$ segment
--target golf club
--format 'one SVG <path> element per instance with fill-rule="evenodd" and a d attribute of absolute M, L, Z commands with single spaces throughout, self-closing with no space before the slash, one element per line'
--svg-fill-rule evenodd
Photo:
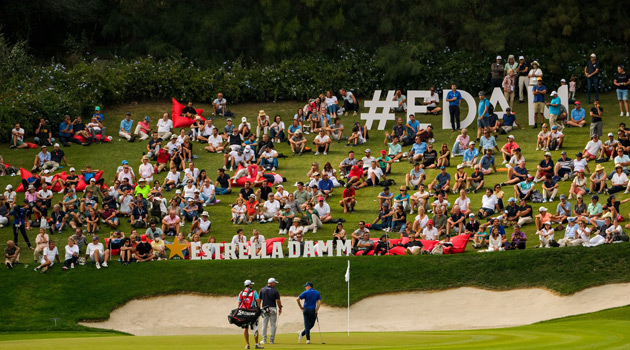
<path fill-rule="evenodd" d="M 318 332 L 319 330 L 321 344 L 326 344 L 323 340 L 321 330 L 319 320 L 317 315 L 316 318 L 316 319 L 318 327 Z"/>

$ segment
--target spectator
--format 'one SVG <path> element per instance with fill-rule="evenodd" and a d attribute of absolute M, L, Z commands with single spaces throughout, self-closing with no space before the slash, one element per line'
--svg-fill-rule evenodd
<path fill-rule="evenodd" d="M 518 81 L 519 99 L 519 103 L 524 103 L 524 96 L 527 92 L 527 88 L 529 79 L 528 75 L 529 67 L 525 61 L 524 56 L 519 56 L 519 60 L 518 65 L 516 69 L 516 73 L 518 74 Z"/>
<path fill-rule="evenodd" d="M 449 103 L 449 110 L 451 126 L 453 132 L 460 130 L 460 107 L 462 98 L 461 94 L 457 89 L 456 84 L 451 84 L 451 90 L 447 94 L 445 101 Z"/>
<path fill-rule="evenodd" d="M 586 179 L 584 175 L 584 169 L 579 170 L 581 171 L 576 172 L 576 175 L 572 182 L 571 187 L 569 194 L 569 199 L 572 199 L 574 194 L 576 197 L 580 197 L 586 193 L 587 192 L 586 187 Z"/>
<path fill-rule="evenodd" d="M 566 200 L 566 195 L 561 193 L 560 198 L 560 202 L 557 207 L 556 213 L 556 217 L 558 222 L 562 223 L 566 222 L 568 218 L 571 214 L 572 213 L 571 208 L 571 203 Z"/>
<path fill-rule="evenodd" d="M 148 241 L 147 235 L 141 235 L 140 243 L 136 246 L 135 257 L 137 263 L 148 261 L 151 261 L 155 259 L 155 255 L 153 254 L 153 250 L 151 245 Z"/>
<path fill-rule="evenodd" d="M 492 149 L 485 149 L 485 155 L 481 158 L 480 162 L 481 170 L 484 174 L 485 175 L 491 175 L 494 169 L 495 174 L 497 171 L 495 164 L 495 159 L 493 155 L 491 154 L 493 153 Z"/>
<path fill-rule="evenodd" d="M 624 116 L 623 110 L 624 105 L 626 112 L 625 116 L 628 117 L 630 116 L 630 111 L 628 108 L 628 85 L 630 82 L 630 76 L 625 72 L 625 68 L 622 64 L 617 67 L 617 73 L 612 83 L 618 88 L 616 89 L 618 102 L 619 102 L 620 116 Z"/>
<path fill-rule="evenodd" d="M 209 213 L 207 211 L 203 211 L 200 217 L 194 221 L 193 222 L 189 236 L 196 234 L 200 236 L 211 233 L 210 232 L 212 222 L 207 218 L 209 217 Z"/>
<path fill-rule="evenodd" d="M 79 257 L 79 246 L 77 245 L 72 237 L 69 237 L 65 249 L 64 263 L 63 270 L 73 269 Z"/>
<path fill-rule="evenodd" d="M 590 175 L 590 181 L 589 192 L 597 191 L 601 195 L 606 189 L 606 185 L 607 177 L 603 167 L 600 163 L 596 167 L 595 172 Z"/>
<path fill-rule="evenodd" d="M 138 137 L 142 141 L 148 139 L 150 134 L 151 134 L 150 119 L 148 116 L 145 116 L 143 120 L 137 123 L 133 136 Z"/>
<path fill-rule="evenodd" d="M 545 223 L 544 221 L 544 226 L 535 233 L 539 235 L 539 239 L 540 243 L 538 247 L 550 248 L 550 243 L 554 238 L 554 230 L 551 226 L 551 222 L 550 221 L 546 221 Z"/>
<path fill-rule="evenodd" d="M 172 121 L 169 117 L 168 113 L 163 113 L 163 115 L 161 119 L 157 121 L 157 130 L 158 138 L 164 140 L 168 140 L 171 138 L 173 126 L 173 122 Z"/>
<path fill-rule="evenodd" d="M 330 206 L 325 202 L 323 197 L 319 196 L 321 197 L 318 197 L 318 202 L 317 206 L 316 204 L 314 209 L 318 212 L 318 216 L 320 220 L 322 223 L 326 223 L 332 220 L 331 212 L 330 210 Z"/>
<path fill-rule="evenodd" d="M 218 134 L 218 130 L 215 128 L 212 129 L 212 133 L 208 138 L 208 146 L 205 147 L 206 151 L 213 153 L 222 153 L 224 149 L 223 144 L 223 138 L 219 135 Z"/>
<path fill-rule="evenodd" d="M 507 75 L 504 76 L 501 85 L 503 89 L 505 99 L 508 101 L 509 108 L 513 108 L 513 105 L 515 93 L 515 89 L 514 70 L 510 68 L 507 72 Z"/>
<path fill-rule="evenodd" d="M 475 193 L 483 187 L 485 183 L 484 177 L 484 173 L 483 172 L 480 165 L 476 165 L 472 174 L 468 177 L 467 181 L 468 185 L 466 189 L 466 192 L 470 193 L 471 192 Z"/>
<path fill-rule="evenodd" d="M 471 141 L 467 150 L 464 152 L 462 165 L 466 167 L 474 167 L 477 163 L 477 159 L 479 155 L 479 151 L 475 146 L 475 142 Z"/>
<path fill-rule="evenodd" d="M 488 248 L 478 252 L 489 252 L 502 251 L 504 250 L 503 245 L 503 239 L 501 235 L 499 235 L 499 231 L 496 227 L 492 227 L 494 228 L 491 228 L 491 233 L 488 239 Z"/>
<path fill-rule="evenodd" d="M 54 265 L 55 259 L 58 264 L 60 262 L 58 254 L 58 250 L 53 240 L 51 240 L 46 248 L 44 249 L 42 258 L 39 266 L 35 267 L 35 271 L 41 271 L 41 273 L 44 273 L 50 268 Z M 5 254 L 6 256 L 6 251 Z"/>
<path fill-rule="evenodd" d="M 500 87 L 503 79 L 505 75 L 505 66 L 500 62 L 502 62 L 502 58 L 500 55 L 496 57 L 496 62 L 491 64 L 491 85 L 493 88 Z"/>
<path fill-rule="evenodd" d="M 404 96 L 399 88 L 395 92 L 394 99 L 393 97 L 392 101 L 397 101 L 397 107 L 393 108 L 392 109 L 393 112 L 402 112 L 407 113 L 407 99 L 405 95 Z"/>
<path fill-rule="evenodd" d="M 24 142 L 24 129 L 22 128 L 21 127 L 19 123 L 16 123 L 11 133 L 11 141 L 10 148 L 27 148 L 28 146 L 29 145 Z"/>
<path fill-rule="evenodd" d="M 603 134 L 602 125 L 603 127 L 602 119 L 603 113 L 603 109 L 600 105 L 598 100 L 595 100 L 593 104 L 594 104 L 590 111 L 591 120 L 590 131 L 591 135 L 598 135 L 600 138 Z"/>
<path fill-rule="evenodd" d="M 340 89 L 339 92 L 340 94 L 343 98 L 343 105 L 344 115 L 347 116 L 349 111 L 353 111 L 353 116 L 356 116 L 359 109 L 359 105 L 357 100 L 353 94 L 353 93 L 344 89 Z"/>
<path fill-rule="evenodd" d="M 212 104 L 213 108 L 213 115 L 217 116 L 221 116 L 223 118 L 227 116 L 231 118 L 232 114 L 227 108 L 227 100 L 224 98 L 222 93 L 218 93 L 216 98 L 213 102 Z"/>
<path fill-rule="evenodd" d="M 330 138 L 325 132 L 323 128 L 319 130 L 319 135 L 316 136 L 314 140 L 315 148 L 316 146 L 316 151 L 315 156 L 319 155 L 321 151 L 322 155 L 327 155 L 331 142 L 332 142 Z"/>
<path fill-rule="evenodd" d="M 536 77 L 536 84 L 532 88 L 533 93 L 534 109 L 534 115 L 535 123 L 533 127 L 534 129 L 537 128 L 537 123 L 539 120 L 542 125 L 544 122 L 545 96 L 547 92 L 547 87 L 543 84 L 542 77 Z M 534 71 L 534 68 L 530 73 Z"/>
<path fill-rule="evenodd" d="M 570 120 L 567 121 L 568 126 L 578 127 L 582 127 L 584 126 L 586 122 L 585 115 L 585 111 L 581 106 L 580 102 L 579 101 L 575 101 L 574 103 L 575 107 L 571 112 L 571 116 Z"/>
<path fill-rule="evenodd" d="M 493 194 L 491 189 L 486 189 L 486 194 L 482 198 L 482 205 L 477 215 L 478 217 L 483 218 L 490 216 L 499 211 L 498 198 Z"/>
<path fill-rule="evenodd" d="M 131 142 L 135 141 L 135 135 L 132 134 L 131 130 L 133 125 L 133 121 L 131 118 L 131 113 L 127 111 L 125 118 L 121 121 L 119 131 L 119 137 L 123 138 Z"/>
<path fill-rule="evenodd" d="M 608 189 L 608 193 L 611 194 L 626 190 L 627 193 L 626 187 L 628 186 L 628 179 L 627 175 L 623 171 L 623 166 L 620 164 L 615 164 L 615 171 L 612 177 L 611 181 L 612 185 L 610 189 Z"/>
<path fill-rule="evenodd" d="M 160 234 L 159 233 L 155 233 L 153 239 L 153 241 L 149 244 L 151 244 L 152 252 L 154 256 L 154 259 L 158 260 L 162 260 L 166 258 L 165 249 L 165 243 Z"/>
<path fill-rule="evenodd" d="M 587 63 L 584 69 L 584 73 L 586 77 L 587 81 L 587 96 L 588 104 L 592 103 L 591 102 L 591 91 L 595 91 L 595 97 L 596 101 L 599 100 L 599 87 L 598 85 L 600 68 L 599 63 L 596 59 L 596 56 L 593 52 L 590 56 L 590 59 Z"/>
<path fill-rule="evenodd" d="M 278 166 L 278 152 L 274 149 L 272 149 L 268 144 L 265 148 L 265 150 L 261 155 L 259 159 L 259 163 L 264 167 L 266 168 L 271 167 L 271 171 L 275 171 Z"/>
<path fill-rule="evenodd" d="M 564 247 L 568 245 L 571 245 L 573 241 L 577 238 L 578 234 L 579 225 L 576 224 L 575 219 L 576 218 L 570 217 L 568 219 L 568 224 L 566 228 L 565 229 L 565 234 L 563 238 L 558 240 L 559 247 Z"/>
<path fill-rule="evenodd" d="M 450 174 L 446 172 L 445 166 L 440 167 L 440 173 L 436 177 L 431 183 L 428 188 L 429 192 L 435 191 L 435 193 L 439 192 L 448 193 L 450 186 L 451 178 Z"/>
<path fill-rule="evenodd" d="M 512 109 L 508 107 L 505 110 L 502 123 L 500 127 L 500 133 L 504 134 L 509 132 L 513 130 L 515 125 L 521 129 L 525 129 L 516 121 L 516 117 L 514 113 L 512 113 Z"/>
<path fill-rule="evenodd" d="M 406 186 L 409 188 L 417 189 L 420 184 L 426 179 L 426 175 L 424 170 L 419 162 L 416 162 L 411 170 L 409 174 L 406 175 Z"/>
<path fill-rule="evenodd" d="M 101 143 L 101 144 L 107 140 L 106 131 L 106 127 L 99 121 L 97 117 L 93 116 L 90 121 L 87 125 L 87 129 L 89 133 L 91 142 L 97 143 Z M 100 134 L 100 139 L 96 137 Z"/>
<path fill-rule="evenodd" d="M 519 148 L 519 145 L 515 142 L 514 141 L 514 136 L 510 134 L 507 138 L 508 140 L 507 142 L 501 149 L 503 160 L 502 164 L 507 164 L 511 159 L 515 151 L 515 150 Z"/>
<path fill-rule="evenodd" d="M 15 265 L 19 264 L 20 250 L 21 250 L 13 241 L 9 240 L 8 242 L 7 240 L 7 246 L 4 250 L 5 258 L 5 265 L 6 265 L 8 269 L 12 269 L 16 266 Z M 46 247 L 48 247 L 48 245 L 46 242 Z"/>
<path fill-rule="evenodd" d="M 88 257 L 92 262 L 94 262 L 97 269 L 101 269 L 101 265 L 107 268 L 108 266 L 107 262 L 109 258 L 110 251 L 105 249 L 104 248 L 103 244 L 99 242 L 99 238 L 95 235 L 92 239 L 92 243 L 88 244 L 86 250 L 86 255 L 85 257 L 87 261 Z"/>
<path fill-rule="evenodd" d="M 52 131 L 50 126 L 45 118 L 40 118 L 40 122 L 39 122 L 35 131 L 35 135 L 36 135 L 34 139 L 35 143 L 41 146 L 51 146 L 55 140 L 52 136 Z M 23 131 L 22 134 L 23 136 Z"/>
<path fill-rule="evenodd" d="M 177 215 L 176 211 L 171 209 L 169 212 L 169 215 L 165 216 L 162 220 L 162 231 L 169 236 L 173 236 L 178 234 L 180 229 L 181 220 L 179 216 Z"/>
<path fill-rule="evenodd" d="M 545 104 L 549 107 L 549 123 L 552 128 L 552 130 L 554 126 L 561 130 L 565 127 L 560 119 L 560 108 L 562 104 L 561 100 L 556 91 L 552 91 L 550 96 L 552 97 L 551 101 Z M 560 120 L 560 122 L 557 121 Z"/>

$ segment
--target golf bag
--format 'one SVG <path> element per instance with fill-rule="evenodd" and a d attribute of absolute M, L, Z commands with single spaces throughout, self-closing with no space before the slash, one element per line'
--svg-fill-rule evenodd
<path fill-rule="evenodd" d="M 238 308 L 233 310 L 232 310 L 228 316 L 228 320 L 230 324 L 233 324 L 239 327 L 244 328 L 249 326 L 253 326 L 261 315 L 261 310 L 258 308 L 254 308 L 246 309 Z"/>

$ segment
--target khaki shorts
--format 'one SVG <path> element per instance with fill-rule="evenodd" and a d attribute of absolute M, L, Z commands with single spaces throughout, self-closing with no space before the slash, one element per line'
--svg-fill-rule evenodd
<path fill-rule="evenodd" d="M 534 113 L 544 113 L 545 103 L 543 102 L 535 102 L 534 105 Z"/>

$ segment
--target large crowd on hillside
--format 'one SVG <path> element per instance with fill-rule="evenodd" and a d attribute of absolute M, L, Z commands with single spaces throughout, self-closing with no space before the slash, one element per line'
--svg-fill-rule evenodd
<path fill-rule="evenodd" d="M 65 117 L 53 139 L 53 127 L 43 118 L 32 136 L 41 150 L 34 159 L 31 176 L 22 178 L 23 196 L 9 184 L 0 199 L 0 225 L 13 228 L 14 238 L 5 249 L 6 266 L 12 268 L 19 260 L 18 234 L 33 251 L 38 270 L 45 271 L 63 256 L 65 270 L 88 261 L 107 268 L 111 250 L 118 250 L 122 264 L 166 259 L 166 245 L 176 240 L 185 246 L 184 255 L 190 257 L 190 242 L 217 241 L 211 235 L 210 206 L 220 203 L 219 196 L 238 191 L 237 201 L 229 204 L 232 214 L 229 218 L 213 217 L 240 225 L 256 222 L 278 224 L 278 234 L 303 246 L 306 233 L 319 231 L 325 223 L 335 223 L 334 242 L 352 240 L 352 253 L 381 255 L 398 246 L 408 254 L 428 252 L 421 241 L 439 241 L 433 252 L 452 245 L 450 237 L 467 234 L 475 247 L 487 252 L 511 249 L 524 249 L 527 237 L 522 228 L 531 224 L 541 247 L 576 245 L 593 246 L 627 240 L 618 206 L 630 199 L 616 200 L 616 193 L 629 193 L 630 131 L 623 122 L 604 136 L 603 124 L 604 112 L 598 101 L 599 63 L 593 53 L 585 68 L 588 90 L 588 108 L 575 99 L 576 77 L 569 78 L 569 101 L 561 101 L 557 92 L 547 88 L 539 62 L 526 63 L 522 55 L 517 62 L 511 54 L 505 64 L 499 55 L 491 68 L 493 86 L 501 87 L 511 107 L 517 93 L 521 103 L 528 89 L 533 90 L 536 125 L 541 127 L 536 142 L 539 159 L 524 159 L 517 130 L 523 129 L 509 107 L 500 120 L 482 90 L 479 95 L 476 138 L 460 127 L 459 110 L 462 97 L 454 83 L 446 96 L 453 132 L 459 133 L 453 146 L 435 139 L 432 125 L 422 129 L 413 113 L 397 120 L 392 129 L 384 132 L 382 151 L 359 147 L 375 134 L 346 116 L 357 113 L 359 104 L 352 92 L 342 89 L 336 95 L 331 91 L 310 100 L 286 124 L 279 115 L 271 117 L 262 109 L 255 120 L 236 119 L 221 93 L 213 102 L 212 117 L 202 118 L 189 102 L 181 116 L 189 118 L 192 126 L 176 130 L 167 112 L 153 124 L 148 116 L 136 123 L 128 112 L 116 132 L 121 139 L 147 143 L 140 165 L 133 166 L 123 159 L 108 187 L 97 168 L 74 169 L 61 148 L 73 143 L 85 146 L 112 140 L 103 124 L 104 113 L 98 106 L 87 124 L 80 118 Z M 366 187 L 380 187 L 375 197 L 379 204 L 371 220 L 361 221 L 357 229 L 346 232 L 343 218 L 332 217 L 331 206 L 339 206 L 347 214 L 357 207 L 356 192 Z M 315 157 L 305 177 L 292 184 L 275 171 L 285 165 L 282 159 L 310 154 L 323 156 L 343 145 L 352 146 L 340 164 L 333 164 L 325 157 Z M 196 165 L 193 143 L 202 143 L 206 152 L 220 154 L 224 165 L 214 176 Z M 579 151 L 566 153 L 564 146 L 566 128 L 582 128 L 589 124 L 590 130 Z M 628 75 L 620 64 L 614 79 L 622 116 L 630 116 L 627 105 Z M 255 229 L 249 240 L 240 228 L 231 243 L 249 243 L 258 254 L 266 238 Z M 12 134 L 10 148 L 26 148 L 25 131 L 17 123 Z M 440 113 L 439 96 L 433 87 L 425 102 L 429 114 Z M 64 232 L 73 232 L 60 254 L 51 237 Z M 393 168 L 407 168 L 403 186 L 388 178 Z M 407 114 L 406 97 L 399 89 L 393 98 L 398 102 L 394 111 Z M 505 167 L 503 180 L 495 185 L 484 179 L 500 170 Z M 284 155 L 276 150 L 277 143 L 287 143 L 293 155 Z M 121 220 L 127 220 L 134 229 L 127 234 L 118 230 Z M 559 193 L 558 188 L 561 181 L 571 181 L 569 193 Z M 222 131 L 213 125 L 213 118 L 227 118 Z M 479 203 L 471 203 L 468 193 L 484 193 Z M 615 169 L 608 174 L 601 164 L 612 160 Z M 40 230 L 31 244 L 27 230 Z M 428 177 L 427 169 L 438 169 L 437 176 Z M 535 213 L 531 203 L 545 203 Z M 549 107 L 549 122 L 545 123 L 544 108 Z M 106 239 L 98 238 L 106 231 L 114 232 Z M 2 164 L 1 174 L 12 172 Z M 60 167 L 68 167 L 61 177 Z M 591 106 L 591 92 L 596 94 Z"/>

